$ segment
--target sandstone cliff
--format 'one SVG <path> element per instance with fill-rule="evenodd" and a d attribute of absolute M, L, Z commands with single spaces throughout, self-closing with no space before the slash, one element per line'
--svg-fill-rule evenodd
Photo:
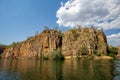
<path fill-rule="evenodd" d="M 116 55 L 120 57 L 120 46 L 118 46 L 117 48 L 118 50 L 118 54 Z"/>
<path fill-rule="evenodd" d="M 64 33 L 64 36 L 62 42 L 62 52 L 64 56 L 78 56 L 78 57 L 83 55 L 92 54 L 101 54 L 99 55 L 104 54 L 108 53 L 107 52 L 107 42 L 106 38 L 104 34 L 101 30 L 95 30 L 92 28 L 84 28 L 82 29 L 76 29 L 70 30 Z"/>
<path fill-rule="evenodd" d="M 20 43 L 17 43 L 13 44 L 6 49 L 5 49 L 3 54 L 2 57 L 5 58 L 11 58 L 9 57 L 16 58 L 40 58 L 44 56 L 46 57 L 46 56 L 48 57 L 52 54 L 50 53 L 59 49 L 61 53 L 65 56 L 75 56 L 79 57 L 83 55 L 93 54 L 97 54 L 101 55 L 102 54 L 106 55 L 107 53 L 107 42 L 106 37 L 102 31 L 103 30 L 96 30 L 92 28 L 83 28 L 81 29 L 73 29 L 69 30 L 64 33 L 60 33 L 59 31 L 53 30 L 45 30 L 40 34 L 38 34 L 28 39 L 27 40 Z"/>
<path fill-rule="evenodd" d="M 30 38 L 25 41 L 21 42 L 22 43 L 17 43 L 13 44 L 8 48 L 4 51 L 3 58 L 7 58 L 11 57 L 16 58 L 39 58 L 43 56 L 44 55 L 49 56 L 49 53 L 53 51 L 62 46 L 62 40 L 61 33 L 57 31 L 53 30 L 45 30 L 40 34 L 38 34 L 33 37 Z"/>
<path fill-rule="evenodd" d="M 116 57 L 119 59 L 120 59 L 120 46 L 118 46 L 117 49 L 117 53 Z"/>

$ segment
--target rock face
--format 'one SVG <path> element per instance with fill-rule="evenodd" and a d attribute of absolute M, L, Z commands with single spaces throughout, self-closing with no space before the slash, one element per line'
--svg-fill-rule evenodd
<path fill-rule="evenodd" d="M 6 47 L 7 46 L 1 45 L 0 46 L 0 55 L 1 55 Z"/>
<path fill-rule="evenodd" d="M 33 37 L 31 37 L 25 41 L 24 41 L 20 43 L 15 43 L 10 46 L 6 49 L 4 50 L 4 54 L 1 56 L 4 58 L 11 58 L 9 57 L 16 58 L 40 58 L 44 56 L 50 56 L 50 53 L 55 50 L 60 49 L 63 55 L 66 56 L 79 56 L 91 54 L 107 54 L 107 41 L 105 36 L 102 30 L 96 30 L 92 28 L 84 28 L 82 29 L 72 29 L 67 31 L 63 34 L 60 33 L 60 32 L 53 30 L 45 30 L 40 34 L 38 34 Z"/>
<path fill-rule="evenodd" d="M 97 31 L 92 28 L 84 28 L 82 29 L 70 30 L 64 33 L 64 36 L 62 42 L 62 52 L 64 56 L 78 56 L 90 54 L 96 53 L 101 54 L 106 54 L 107 52 L 107 42 L 106 38 L 104 34 L 101 30 L 97 30 Z"/>
<path fill-rule="evenodd" d="M 37 35 L 28 39 L 27 40 L 20 43 L 16 43 L 12 45 L 4 51 L 3 57 L 6 58 L 12 57 L 15 58 L 39 58 L 43 56 L 44 55 L 50 56 L 49 55 L 49 54 L 51 51 L 58 50 L 56 49 L 62 46 L 62 38 L 60 33 L 54 30 L 44 30 L 41 34 L 37 34 Z"/>
<path fill-rule="evenodd" d="M 118 50 L 118 54 L 116 55 L 120 57 L 120 46 L 118 46 L 117 48 Z"/>

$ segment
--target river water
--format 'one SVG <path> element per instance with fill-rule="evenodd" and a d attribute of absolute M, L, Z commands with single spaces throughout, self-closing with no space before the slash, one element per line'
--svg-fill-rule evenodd
<path fill-rule="evenodd" d="M 6 59 L 4 60 L 0 60 L 0 80 L 120 80 L 120 61 L 118 60 L 67 60 L 63 61 L 45 60 L 44 61 L 38 60 L 19 60 L 15 59 L 11 60 L 10 59 Z"/>

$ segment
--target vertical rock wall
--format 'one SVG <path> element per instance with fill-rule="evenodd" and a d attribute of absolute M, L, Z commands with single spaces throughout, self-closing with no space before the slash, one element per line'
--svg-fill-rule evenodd
<path fill-rule="evenodd" d="M 4 51 L 3 57 L 6 58 L 12 57 L 15 58 L 38 58 L 42 57 L 43 54 L 49 56 L 50 52 L 51 52 L 62 46 L 62 40 L 61 33 L 58 32 L 54 30 L 44 30 L 42 33 L 28 39 L 27 40 L 20 43 L 17 43 L 12 45 Z"/>
<path fill-rule="evenodd" d="M 78 56 L 92 54 L 106 54 L 107 52 L 107 42 L 106 38 L 104 34 L 101 30 L 96 30 L 92 28 L 83 28 L 81 29 L 72 29 L 67 31 L 63 34 L 61 36 L 61 33 L 57 31 L 53 30 L 45 30 L 40 34 L 34 35 L 36 36 L 31 37 L 25 41 L 24 41 L 20 43 L 15 43 L 11 45 L 7 48 L 5 49 L 3 54 L 2 57 L 5 58 L 10 58 L 8 57 L 17 58 L 40 58 L 44 55 L 46 56 L 50 56 L 50 53 L 53 51 L 58 50 L 56 49 L 60 48 L 63 55 L 66 56 Z"/>
<path fill-rule="evenodd" d="M 97 30 L 97 31 L 92 28 L 84 28 L 82 29 L 70 30 L 64 33 L 64 36 L 62 42 L 62 52 L 64 56 L 75 56 L 79 54 L 79 56 L 84 55 L 92 54 L 95 53 L 102 54 L 106 54 L 107 52 L 107 42 L 106 38 L 104 34 L 101 30 Z"/>

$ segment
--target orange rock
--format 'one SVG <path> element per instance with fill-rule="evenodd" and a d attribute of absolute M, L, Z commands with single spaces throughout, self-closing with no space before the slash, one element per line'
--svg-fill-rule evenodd
<path fill-rule="evenodd" d="M 12 57 L 15 58 L 40 58 L 40 57 L 44 55 L 42 54 L 49 54 L 51 51 L 56 50 L 58 50 L 56 49 L 62 46 L 62 40 L 61 33 L 57 31 L 53 30 L 44 30 L 41 34 L 37 35 L 34 35 L 36 36 L 30 38 L 25 41 L 21 42 L 22 43 L 13 44 L 8 48 L 4 51 L 3 57 L 6 58 Z"/>

